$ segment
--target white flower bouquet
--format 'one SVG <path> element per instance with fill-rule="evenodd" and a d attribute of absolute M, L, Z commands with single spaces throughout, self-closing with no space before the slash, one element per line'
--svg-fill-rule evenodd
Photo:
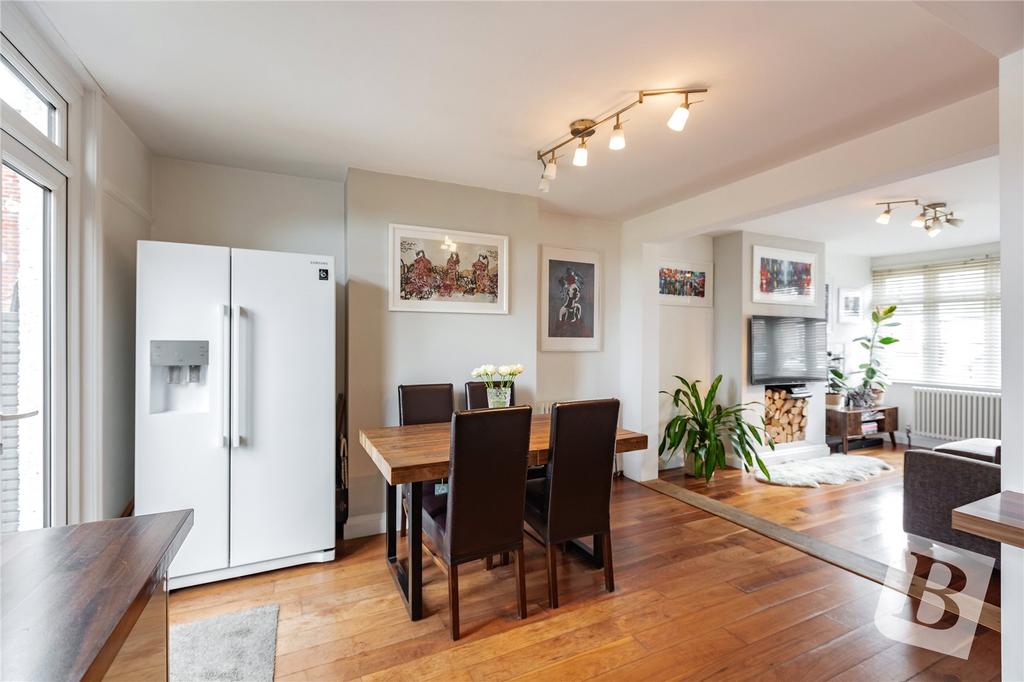
<path fill-rule="evenodd" d="M 488 389 L 501 388 L 509 388 L 514 382 L 515 378 L 522 374 L 525 370 L 524 366 L 520 364 L 513 364 L 496 366 L 492 364 L 486 364 L 472 370 L 471 375 L 472 377 L 483 380 Z"/>

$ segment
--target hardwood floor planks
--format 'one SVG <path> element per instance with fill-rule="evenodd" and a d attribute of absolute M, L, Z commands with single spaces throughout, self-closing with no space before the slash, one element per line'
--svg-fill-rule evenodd
<path fill-rule="evenodd" d="M 981 630 L 969 660 L 951 659 L 890 641 L 874 630 L 873 616 L 879 585 L 712 515 L 628 481 L 616 480 L 613 486 L 612 516 L 617 591 L 604 592 L 602 573 L 571 554 L 559 556 L 560 609 L 547 609 L 544 552 L 535 542 L 526 542 L 528 619 L 517 620 L 511 566 L 487 571 L 472 563 L 461 572 L 463 639 L 454 643 L 449 638 L 446 584 L 442 572 L 428 561 L 424 569 L 424 620 L 410 623 L 384 564 L 382 536 L 344 542 L 334 563 L 299 567 L 176 591 L 170 599 L 171 622 L 184 622 L 270 603 L 281 605 L 276 676 L 283 680 L 364 680 L 639 679 L 778 679 L 790 681 L 845 675 L 845 679 L 870 679 L 886 670 L 927 681 L 948 675 L 987 680 L 998 674 L 999 634 Z"/>

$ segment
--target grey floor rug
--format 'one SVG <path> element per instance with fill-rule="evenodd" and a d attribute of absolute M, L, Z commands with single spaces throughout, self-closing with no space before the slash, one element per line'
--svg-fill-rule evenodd
<path fill-rule="evenodd" d="M 885 470 L 891 470 L 893 467 L 881 459 L 875 457 L 852 455 L 835 455 L 813 459 L 789 462 L 770 466 L 771 479 L 769 482 L 760 470 L 755 470 L 755 478 L 762 482 L 783 486 L 820 488 L 820 484 L 839 484 L 854 481 L 862 481 Z"/>
<path fill-rule="evenodd" d="M 188 623 L 174 625 L 170 628 L 169 677 L 172 682 L 227 681 L 255 682 L 272 681 L 274 676 L 279 605 L 273 604 Z"/>

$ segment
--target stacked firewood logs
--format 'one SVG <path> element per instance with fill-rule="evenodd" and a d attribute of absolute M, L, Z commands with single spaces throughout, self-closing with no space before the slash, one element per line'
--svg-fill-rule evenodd
<path fill-rule="evenodd" d="M 794 398 L 785 390 L 765 389 L 765 416 L 766 430 L 776 443 L 786 443 L 804 440 L 807 422 L 807 398 Z"/>

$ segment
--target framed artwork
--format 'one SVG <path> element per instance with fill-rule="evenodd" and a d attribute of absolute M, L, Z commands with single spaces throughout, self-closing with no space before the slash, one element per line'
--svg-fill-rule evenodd
<path fill-rule="evenodd" d="M 711 307 L 713 303 L 713 264 L 679 261 L 663 261 L 659 263 L 658 280 L 659 303 L 668 305 Z"/>
<path fill-rule="evenodd" d="M 815 305 L 817 301 L 818 275 L 815 253 L 795 251 L 755 245 L 753 249 L 752 302 L 793 305 Z"/>
<path fill-rule="evenodd" d="M 389 311 L 508 314 L 508 236 L 396 224 L 390 224 L 389 229 Z"/>
<path fill-rule="evenodd" d="M 601 266 L 600 253 L 541 246 L 540 286 L 540 351 L 596 351 L 601 349 Z"/>
<path fill-rule="evenodd" d="M 842 323 L 852 323 L 859 322 L 863 316 L 863 292 L 859 289 L 839 289 L 838 294 L 838 321 Z"/>

